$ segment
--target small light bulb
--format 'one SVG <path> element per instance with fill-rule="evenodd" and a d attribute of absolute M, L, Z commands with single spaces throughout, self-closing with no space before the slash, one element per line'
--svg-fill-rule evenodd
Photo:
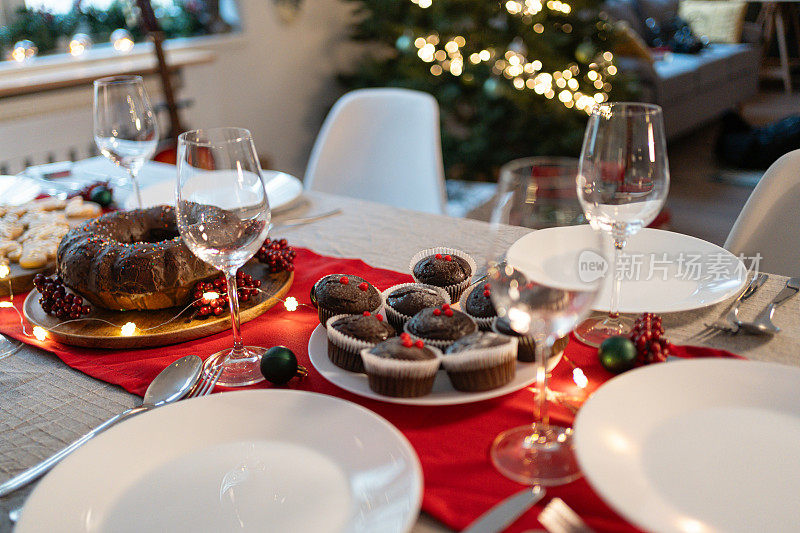
<path fill-rule="evenodd" d="M 33 334 L 36 339 L 40 341 L 44 341 L 47 337 L 47 333 L 45 329 L 39 326 L 35 326 L 33 329 Z"/>
<path fill-rule="evenodd" d="M 10 301 L 3 301 L 1 302 L 0 303 L 0 308 L 12 308 L 14 307 L 12 302 Z"/>
<path fill-rule="evenodd" d="M 5 278 L 9 275 L 10 271 L 8 264 L 4 263 L 0 264 L 0 279 L 4 279 Z"/>
<path fill-rule="evenodd" d="M 297 299 L 294 297 L 289 297 L 285 300 L 284 305 L 287 311 L 296 311 L 299 305 Z"/>
<path fill-rule="evenodd" d="M 584 373 L 581 369 L 576 367 L 574 368 L 572 373 L 573 377 L 573 380 L 578 387 L 582 389 L 586 388 L 588 385 L 588 379 Z"/>
<path fill-rule="evenodd" d="M 204 300 L 212 300 L 217 299 L 220 297 L 219 293 L 211 291 L 212 292 L 204 292 L 202 296 Z"/>
<path fill-rule="evenodd" d="M 136 326 L 135 323 L 131 322 L 127 323 L 121 327 L 121 335 L 124 336 L 133 336 L 136 330 Z"/>

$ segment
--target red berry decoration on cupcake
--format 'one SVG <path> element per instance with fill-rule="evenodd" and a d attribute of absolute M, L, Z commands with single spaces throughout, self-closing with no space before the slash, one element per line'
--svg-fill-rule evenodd
<path fill-rule="evenodd" d="M 644 313 L 635 320 L 633 328 L 629 336 L 630 340 L 634 343 L 640 364 L 645 364 L 665 361 L 670 352 L 671 345 L 667 339 L 663 337 L 664 331 L 661 317 L 652 313 Z"/>
<path fill-rule="evenodd" d="M 257 259 L 261 262 L 267 264 L 269 273 L 276 273 L 285 271 L 290 272 L 294 270 L 294 265 L 293 263 L 296 253 L 288 243 L 286 239 L 274 239 L 267 238 L 256 254 Z"/>
<path fill-rule="evenodd" d="M 35 287 L 40 293 L 39 303 L 45 313 L 63 320 L 70 319 L 77 319 L 91 312 L 90 306 L 84 305 L 84 301 L 82 297 L 68 292 L 61 278 L 58 276 L 51 278 L 38 273 L 34 278 L 33 282 Z"/>
<path fill-rule="evenodd" d="M 440 316 L 442 314 L 442 310 L 438 308 L 436 308 L 433 310 L 433 314 L 436 316 Z"/>
<path fill-rule="evenodd" d="M 349 284 L 349 278 L 346 276 L 342 276 L 339 281 L 340 283 L 345 285 Z"/>
<path fill-rule="evenodd" d="M 445 255 L 444 258 L 444 260 L 450 262 L 452 261 L 452 257 L 449 255 Z"/>
<path fill-rule="evenodd" d="M 415 342 L 414 345 L 419 348 L 424 348 L 424 341 L 420 339 Z"/>
<path fill-rule="evenodd" d="M 195 310 L 195 317 L 204 318 L 212 315 L 218 316 L 227 310 L 229 303 L 227 289 L 227 283 L 223 275 L 219 276 L 209 281 L 196 283 L 193 292 L 193 306 Z M 256 296 L 262 283 L 261 280 L 255 279 L 249 274 L 239 271 L 237 275 L 237 293 L 240 303 L 248 302 L 251 298 Z M 217 298 L 206 298 L 207 293 L 216 293 Z"/>
<path fill-rule="evenodd" d="M 363 291 L 367 291 L 369 289 L 369 285 L 367 282 L 363 282 L 358 285 L 358 288 Z"/>

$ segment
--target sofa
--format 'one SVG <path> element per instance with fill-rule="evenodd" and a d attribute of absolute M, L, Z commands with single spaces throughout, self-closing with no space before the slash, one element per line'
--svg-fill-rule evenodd
<path fill-rule="evenodd" d="M 734 109 L 757 92 L 761 53 L 758 45 L 748 43 L 726 42 L 713 42 L 696 54 L 686 54 L 670 52 L 647 56 L 647 52 L 620 57 L 618 53 L 617 61 L 620 72 L 632 73 L 641 81 L 642 91 L 641 100 L 659 104 L 664 110 L 665 127 L 668 138 L 677 137 L 719 117 L 727 111 Z M 623 22 L 626 27 L 641 38 L 645 31 L 645 20 L 650 17 L 660 24 L 678 14 L 681 7 L 677 0 L 609 0 L 605 5 L 605 10 L 612 20 Z M 691 27 L 700 38 L 705 36 L 695 26 L 689 18 Z M 741 23 L 745 17 L 742 7 Z M 742 34 L 740 25 L 738 33 Z"/>

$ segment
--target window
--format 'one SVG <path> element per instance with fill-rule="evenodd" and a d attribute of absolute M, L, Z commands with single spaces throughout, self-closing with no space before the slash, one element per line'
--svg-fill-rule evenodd
<path fill-rule="evenodd" d="M 138 23 L 138 9 L 134 0 L 0 0 L 0 59 L 9 59 L 14 43 L 26 39 L 32 41 L 40 54 L 66 53 L 71 36 L 77 33 L 87 34 L 96 46 L 108 43 L 111 33 L 119 28 L 127 29 L 137 43 L 144 38 Z M 190 37 L 232 32 L 239 28 L 238 12 L 235 0 L 151 0 L 154 11 L 167 38 Z"/>

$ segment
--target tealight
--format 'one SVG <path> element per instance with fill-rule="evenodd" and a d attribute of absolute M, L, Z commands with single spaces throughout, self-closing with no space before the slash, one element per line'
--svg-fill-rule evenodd
<path fill-rule="evenodd" d="M 127 53 L 131 51 L 134 46 L 134 41 L 132 35 L 125 28 L 119 28 L 111 33 L 110 40 L 115 51 L 122 53 Z"/>
<path fill-rule="evenodd" d="M 18 41 L 14 45 L 11 54 L 11 59 L 17 62 L 22 63 L 35 57 L 38 52 L 38 49 L 34 43 L 27 39 Z"/>
<path fill-rule="evenodd" d="M 82 33 L 76 33 L 71 39 L 68 46 L 69 52 L 73 57 L 77 57 L 85 53 L 92 45 L 92 41 L 89 35 Z"/>

